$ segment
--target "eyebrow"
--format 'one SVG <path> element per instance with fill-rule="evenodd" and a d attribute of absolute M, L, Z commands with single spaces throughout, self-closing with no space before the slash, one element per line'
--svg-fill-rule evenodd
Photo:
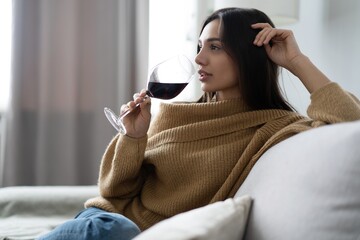
<path fill-rule="evenodd" d="M 211 42 L 218 41 L 222 42 L 220 38 L 209 38 L 204 41 L 208 42 Z M 199 39 L 198 43 L 200 44 L 201 42 Z"/>

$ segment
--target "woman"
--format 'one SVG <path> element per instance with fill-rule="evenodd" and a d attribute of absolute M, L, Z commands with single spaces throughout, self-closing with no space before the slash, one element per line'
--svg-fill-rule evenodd
<path fill-rule="evenodd" d="M 291 31 L 276 29 L 269 18 L 263 13 L 254 9 L 229 8 L 216 11 L 205 21 L 199 38 L 198 53 L 195 60 L 199 67 L 199 79 L 205 96 L 197 103 L 162 104 L 157 118 L 150 124 L 150 111 L 151 99 L 146 97 L 145 91 L 139 92 L 134 100 L 123 106 L 121 112 L 130 109 L 131 113 L 123 120 L 128 134 L 115 136 L 106 150 L 101 163 L 99 181 L 100 197 L 88 200 L 85 204 L 87 208 L 75 219 L 66 223 L 44 238 L 68 239 L 72 238 L 81 239 L 130 239 L 142 230 L 146 229 L 158 222 L 179 213 L 232 197 L 240 186 L 257 160 L 269 147 L 297 133 L 320 125 L 360 119 L 360 105 L 358 100 L 333 83 L 311 63 L 309 59 L 301 53 Z M 297 114 L 281 95 L 277 82 L 278 66 L 286 68 L 299 78 L 311 94 L 311 104 L 308 110 L 309 118 Z M 140 102 L 140 109 L 134 106 Z"/>

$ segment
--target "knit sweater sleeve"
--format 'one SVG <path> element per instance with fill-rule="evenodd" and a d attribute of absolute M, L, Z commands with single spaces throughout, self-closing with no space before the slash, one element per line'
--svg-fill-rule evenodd
<path fill-rule="evenodd" d="M 147 142 L 147 137 L 136 139 L 123 135 L 119 134 L 111 141 L 105 152 L 101 163 L 99 177 L 99 185 L 100 195 L 105 198 L 130 198 L 137 194 L 140 190 L 143 182 L 141 171 L 142 161 L 143 163 L 144 154 Z"/>
<path fill-rule="evenodd" d="M 307 113 L 309 117 L 315 120 L 320 121 L 327 123 L 337 123 L 342 122 L 360 120 L 360 101 L 355 96 L 350 93 L 345 91 L 336 83 L 332 82 L 312 93 L 310 97 L 311 98 L 311 102 L 307 110 Z"/>

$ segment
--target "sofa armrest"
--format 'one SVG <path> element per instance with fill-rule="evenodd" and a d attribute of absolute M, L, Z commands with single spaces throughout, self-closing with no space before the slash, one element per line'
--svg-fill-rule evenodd
<path fill-rule="evenodd" d="M 98 195 L 98 190 L 97 186 L 35 186 L 33 187 L 27 186 L 9 187 L 0 189 L 0 218 L 4 218 L 16 215 L 27 216 L 53 216 L 74 217 L 74 215 L 84 208 L 84 203 L 87 199 Z"/>

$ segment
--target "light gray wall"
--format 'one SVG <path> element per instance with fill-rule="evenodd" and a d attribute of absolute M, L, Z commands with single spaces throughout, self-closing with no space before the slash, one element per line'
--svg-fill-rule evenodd
<path fill-rule="evenodd" d="M 298 23 L 284 28 L 288 28 L 292 29 L 302 52 L 308 56 L 317 66 L 321 70 L 333 81 L 338 82 L 342 87 L 356 95 L 359 99 L 360 95 L 360 84 L 358 71 L 360 68 L 360 47 L 359 43 L 360 37 L 360 1 L 356 0 L 300 0 L 300 19 Z M 286 71 L 283 71 L 283 80 L 287 95 L 291 103 L 296 107 L 298 111 L 304 114 L 309 103 L 309 94 L 299 81 L 299 80 Z"/>

